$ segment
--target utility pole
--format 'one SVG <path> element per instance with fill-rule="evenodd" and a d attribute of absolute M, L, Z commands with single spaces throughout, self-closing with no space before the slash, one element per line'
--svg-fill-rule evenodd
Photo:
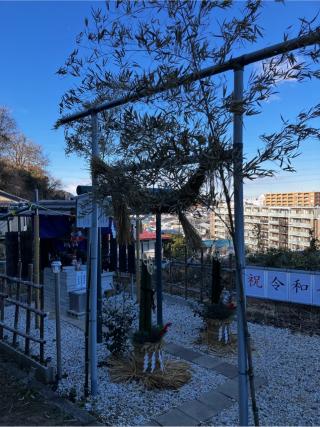
<path fill-rule="evenodd" d="M 244 262 L 245 264 L 244 245 L 243 192 L 243 108 L 242 104 L 243 98 L 243 66 L 234 70 L 234 106 L 233 137 L 234 167 L 234 207 L 235 229 L 236 278 L 237 304 L 238 353 L 239 389 L 239 424 L 242 426 L 248 426 L 248 392 L 247 369 L 247 354 L 246 345 L 244 309 L 243 280 Z"/>
<path fill-rule="evenodd" d="M 91 272 L 90 276 L 91 280 L 90 289 L 90 319 L 89 346 L 90 368 L 91 392 L 92 395 L 96 395 L 98 391 L 97 374 L 97 287 L 98 265 L 98 207 L 96 197 L 97 180 L 93 171 L 92 172 L 92 214 L 90 236 L 90 242 L 91 246 L 90 255 L 90 260 Z M 93 112 L 91 116 L 92 134 L 92 159 L 99 157 L 98 134 L 98 120 L 97 113 Z"/>

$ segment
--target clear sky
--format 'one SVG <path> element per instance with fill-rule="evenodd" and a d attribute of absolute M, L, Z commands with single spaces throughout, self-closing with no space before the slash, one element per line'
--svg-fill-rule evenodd
<path fill-rule="evenodd" d="M 21 1 L 0 1 L 0 43 L 1 55 L 0 78 L 0 104 L 9 107 L 20 128 L 29 138 L 42 145 L 50 160 L 50 171 L 53 176 L 60 179 L 67 190 L 74 192 L 76 185 L 90 182 L 87 167 L 82 160 L 75 156 L 66 157 L 64 152 L 65 144 L 62 130 L 53 130 L 53 125 L 59 117 L 58 104 L 62 95 L 73 83 L 67 78 L 63 79 L 55 74 L 75 45 L 75 36 L 83 29 L 84 17 L 89 15 L 91 6 L 103 6 L 103 2 L 77 1 L 39 1 L 35 2 Z M 257 136 L 261 133 L 277 130 L 280 114 L 292 119 L 303 107 L 319 102 L 320 82 L 312 82 L 301 85 L 293 81 L 279 85 L 279 94 L 271 101 L 265 104 L 263 114 L 245 120 L 245 151 L 250 154 L 257 145 Z M 275 180 L 269 178 L 245 185 L 245 193 L 248 197 L 270 191 L 303 191 L 320 190 L 320 141 L 311 141 L 302 145 L 301 154 L 294 164 L 298 170 L 296 174 L 282 174 Z M 286 5 L 269 1 L 265 3 L 262 23 L 267 35 L 264 41 L 265 46 L 278 42 L 286 28 L 301 16 L 312 17 L 320 10 L 320 1 L 287 1 Z"/>

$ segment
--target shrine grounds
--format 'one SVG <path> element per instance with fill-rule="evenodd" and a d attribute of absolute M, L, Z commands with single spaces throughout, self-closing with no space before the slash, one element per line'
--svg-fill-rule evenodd
<path fill-rule="evenodd" d="M 147 390 L 141 385 L 134 382 L 117 384 L 111 382 L 105 362 L 109 354 L 104 344 L 98 344 L 99 378 L 99 394 L 94 398 L 83 399 L 84 371 L 84 335 L 81 322 L 63 320 L 62 348 L 64 377 L 60 382 L 56 391 L 62 397 L 75 401 L 77 405 L 92 414 L 104 425 L 141 425 L 145 424 L 166 425 L 165 417 L 182 411 L 186 403 L 191 406 L 208 393 L 222 390 L 229 403 L 226 408 L 216 412 L 210 419 L 202 420 L 196 414 L 191 414 L 192 425 L 234 425 L 238 423 L 238 412 L 237 395 L 224 391 L 227 383 L 232 384 L 236 382 L 236 372 L 237 356 L 236 352 L 230 352 L 222 356 L 210 351 L 206 345 L 197 343 L 202 321 L 193 311 L 193 303 L 182 298 L 166 295 L 164 301 L 164 320 L 173 323 L 166 337 L 167 348 L 166 357 L 187 359 L 192 371 L 192 380 L 178 390 Z M 253 351 L 255 372 L 260 382 L 257 394 L 261 425 L 320 425 L 319 405 L 320 401 L 318 356 L 320 351 L 320 343 L 319 336 L 306 334 L 266 325 L 249 323 L 249 327 L 253 343 Z M 46 349 L 48 354 L 55 354 L 55 323 L 52 319 L 47 321 L 46 334 L 48 342 Z M 209 360 L 202 356 L 208 356 L 213 361 L 223 364 L 227 370 L 219 372 L 210 366 L 204 367 L 194 361 L 200 357 L 204 360 Z M 28 410 L 24 417 L 25 426 L 35 424 L 33 416 Z M 54 416 L 57 423 L 67 425 L 63 413 Z M 43 417 L 40 424 L 53 426 L 49 408 L 47 422 Z M 18 412 L 10 410 L 16 420 L 16 425 L 21 424 Z M 4 408 L 7 413 L 10 409 L 7 404 Z M 9 381 L 8 391 L 14 381 Z M 54 357 L 50 363 L 55 365 Z M 235 333 L 235 323 L 233 329 Z"/>

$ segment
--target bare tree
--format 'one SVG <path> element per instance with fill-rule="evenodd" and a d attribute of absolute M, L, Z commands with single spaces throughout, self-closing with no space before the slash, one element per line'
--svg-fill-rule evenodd
<path fill-rule="evenodd" d="M 42 175 L 45 173 L 45 169 L 48 164 L 48 158 L 43 154 L 43 150 L 41 146 L 29 140 L 22 134 L 17 134 L 10 138 L 10 139 L 2 151 L 1 158 L 14 167 L 19 169 L 28 171 L 33 173 L 37 175 Z"/>
<path fill-rule="evenodd" d="M 3 106 L 0 106 L 0 150 L 4 149 L 7 145 L 17 133 L 17 127 L 15 121 L 11 115 L 9 109 Z"/>

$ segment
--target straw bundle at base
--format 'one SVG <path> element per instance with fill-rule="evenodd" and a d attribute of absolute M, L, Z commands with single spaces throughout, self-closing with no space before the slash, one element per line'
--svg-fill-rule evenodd
<path fill-rule="evenodd" d="M 164 360 L 162 350 L 162 342 L 153 343 L 134 344 L 134 349 L 130 356 L 119 358 L 111 357 L 108 362 L 110 377 L 113 382 L 123 382 L 138 381 L 144 384 L 147 389 L 177 389 L 187 383 L 191 378 L 191 374 L 188 364 L 180 361 Z"/>

